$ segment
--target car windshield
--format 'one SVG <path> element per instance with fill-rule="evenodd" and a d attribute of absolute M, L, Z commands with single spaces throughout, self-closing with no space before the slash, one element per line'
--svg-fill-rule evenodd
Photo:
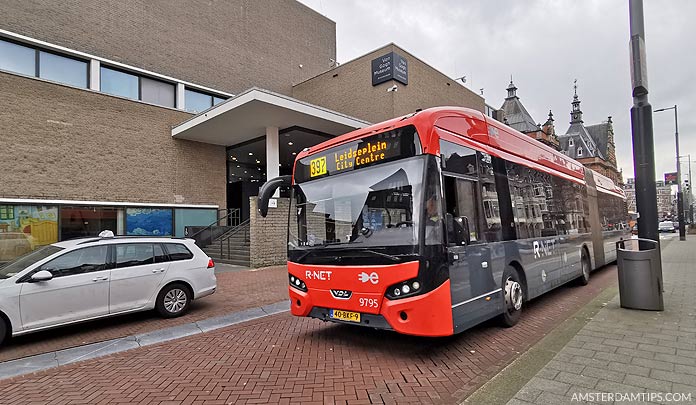
<path fill-rule="evenodd" d="M 413 214 L 421 211 L 421 196 L 424 158 L 414 157 L 350 172 L 335 176 L 294 185 L 291 211 L 289 241 L 290 249 L 299 249 L 304 250 L 315 247 L 338 246 L 372 247 L 379 246 L 416 246 L 418 239 L 418 215 Z"/>
<path fill-rule="evenodd" d="M 53 245 L 48 245 L 29 253 L 3 265 L 0 265 L 0 279 L 6 279 L 11 277 L 38 262 L 64 249 Z"/>

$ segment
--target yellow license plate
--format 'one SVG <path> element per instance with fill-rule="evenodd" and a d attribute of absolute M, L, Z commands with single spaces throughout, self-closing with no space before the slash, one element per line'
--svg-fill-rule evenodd
<path fill-rule="evenodd" d="M 325 174 L 327 173 L 326 157 L 322 157 L 316 159 L 310 160 L 310 177 L 313 177 Z"/>
<path fill-rule="evenodd" d="M 360 313 L 340 310 L 331 310 L 330 315 L 331 318 L 345 321 L 354 322 L 360 322 Z"/>

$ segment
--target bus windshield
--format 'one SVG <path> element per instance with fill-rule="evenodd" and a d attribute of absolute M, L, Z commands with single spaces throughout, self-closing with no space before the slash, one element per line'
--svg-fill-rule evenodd
<path fill-rule="evenodd" d="M 424 170 L 424 156 L 410 158 L 382 164 L 334 176 L 294 185 L 290 217 L 289 248 L 303 250 L 319 247 L 345 246 L 356 247 L 401 246 L 416 246 L 418 242 L 418 234 L 421 205 L 422 182 Z"/>

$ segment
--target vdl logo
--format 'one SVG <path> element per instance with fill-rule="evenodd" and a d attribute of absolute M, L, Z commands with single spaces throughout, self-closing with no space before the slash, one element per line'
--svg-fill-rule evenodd
<path fill-rule="evenodd" d="M 369 281 L 373 284 L 378 284 L 379 280 L 379 275 L 375 272 L 368 274 L 364 272 L 363 272 L 358 275 L 358 280 L 364 283 L 368 282 Z"/>

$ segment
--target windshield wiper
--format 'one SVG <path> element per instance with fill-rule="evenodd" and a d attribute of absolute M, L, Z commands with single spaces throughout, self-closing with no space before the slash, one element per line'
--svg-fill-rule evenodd
<path fill-rule="evenodd" d="M 384 253 L 370 249 L 363 249 L 359 247 L 349 246 L 341 246 L 343 247 L 327 249 L 327 252 L 331 252 L 332 256 L 337 260 L 334 261 L 341 261 L 340 257 L 335 254 L 337 252 L 344 252 L 351 251 L 358 254 L 361 253 L 366 253 L 388 259 L 395 262 L 401 262 L 402 260 L 400 257 Z M 323 251 L 323 249 L 316 249 L 316 247 L 323 248 L 327 246 L 345 244 L 341 242 L 328 242 L 321 245 L 316 245 L 314 249 L 311 248 L 306 250 L 298 257 L 293 260 L 299 262 L 311 253 L 317 253 Z M 361 243 L 363 242 L 352 242 L 351 245 Z"/>
<path fill-rule="evenodd" d="M 400 262 L 401 260 L 399 257 L 380 252 L 367 249 L 369 250 L 360 250 L 361 252 L 365 252 L 380 256 L 389 259 L 393 261 Z"/>
<path fill-rule="evenodd" d="M 380 252 L 370 249 L 364 249 L 348 246 L 341 249 L 331 249 L 334 251 L 354 251 L 358 253 L 363 253 L 361 252 L 367 253 L 386 258 L 393 261 L 400 262 L 401 260 L 399 257 L 392 255 Z M 360 242 L 352 242 L 355 243 L 362 243 Z"/>

